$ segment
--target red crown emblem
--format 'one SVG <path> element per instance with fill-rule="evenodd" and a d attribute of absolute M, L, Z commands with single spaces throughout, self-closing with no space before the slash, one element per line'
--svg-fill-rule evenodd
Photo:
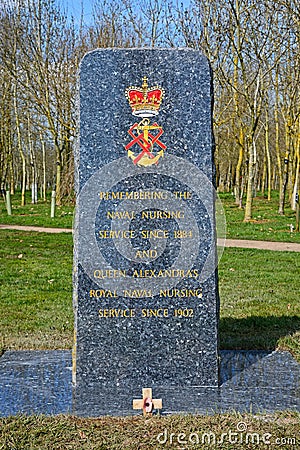
<path fill-rule="evenodd" d="M 133 115 L 145 118 L 154 116 L 158 115 L 159 108 L 161 104 L 164 95 L 164 91 L 161 87 L 157 86 L 152 87 L 148 89 L 147 77 L 143 77 L 142 87 L 136 87 L 132 86 L 126 89 L 125 93 L 131 107 Z"/>

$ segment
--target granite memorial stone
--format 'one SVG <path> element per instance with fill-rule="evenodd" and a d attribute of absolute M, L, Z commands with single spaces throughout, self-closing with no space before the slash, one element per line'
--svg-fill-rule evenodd
<path fill-rule="evenodd" d="M 218 317 L 219 313 L 213 177 L 214 179 L 212 119 L 212 80 L 208 61 L 200 52 L 188 49 L 106 49 L 93 51 L 84 57 L 80 70 L 79 105 L 79 141 L 76 159 L 77 191 L 77 207 L 75 229 L 74 279 L 75 339 L 73 358 L 74 412 L 80 415 L 134 414 L 138 408 L 151 413 L 156 406 L 164 411 L 190 411 L 191 401 L 194 405 L 196 388 L 217 388 L 219 382 L 218 351 Z"/>

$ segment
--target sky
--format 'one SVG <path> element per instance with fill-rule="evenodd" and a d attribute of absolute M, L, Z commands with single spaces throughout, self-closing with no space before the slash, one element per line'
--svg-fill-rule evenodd
<path fill-rule="evenodd" d="M 67 9 L 68 13 L 78 20 L 80 19 L 82 9 L 83 7 L 84 16 L 83 14 L 85 24 L 89 24 L 91 22 L 92 16 L 92 12 L 93 8 L 94 0 L 58 0 L 58 1 L 61 5 Z M 183 0 L 179 3 L 181 3 L 185 6 L 189 4 L 189 0 Z M 134 0 L 132 0 L 132 1 L 134 5 Z"/>
<path fill-rule="evenodd" d="M 80 18 L 82 9 L 83 9 L 84 15 L 83 14 L 85 24 L 89 24 L 91 20 L 92 16 L 92 12 L 94 0 L 60 0 L 61 5 L 66 8 L 69 14 L 73 16 L 74 18 L 79 20 Z"/>

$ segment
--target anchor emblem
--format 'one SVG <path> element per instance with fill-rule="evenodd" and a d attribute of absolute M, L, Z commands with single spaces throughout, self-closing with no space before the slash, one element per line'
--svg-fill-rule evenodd
<path fill-rule="evenodd" d="M 159 126 L 157 122 L 151 123 L 149 118 L 158 115 L 159 108 L 164 94 L 164 90 L 157 86 L 148 88 L 147 77 L 144 77 L 142 87 L 130 87 L 125 92 L 132 110 L 132 115 L 143 118 L 140 122 L 131 126 L 128 132 L 132 139 L 125 147 L 129 157 L 136 166 L 147 166 L 157 164 L 160 158 L 164 156 L 164 151 L 167 147 L 159 140 L 164 131 L 161 126 Z M 136 152 L 138 148 L 139 153 Z"/>

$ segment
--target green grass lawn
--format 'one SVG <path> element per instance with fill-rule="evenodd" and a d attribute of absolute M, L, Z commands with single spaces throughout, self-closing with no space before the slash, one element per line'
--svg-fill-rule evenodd
<path fill-rule="evenodd" d="M 0 341 L 2 348 L 26 349 L 47 348 L 71 348 L 73 331 L 72 292 L 72 235 L 66 233 L 54 234 L 0 230 L 0 282 L 1 286 L 0 317 Z M 300 361 L 300 306 L 298 297 L 300 260 L 298 252 L 279 252 L 244 249 L 226 248 L 219 266 L 219 278 L 221 305 L 220 336 L 222 349 L 263 349 L 288 348 Z"/>
<path fill-rule="evenodd" d="M 269 251 L 246 249 L 226 248 L 219 265 L 219 284 L 221 304 L 220 334 L 221 348 L 232 349 L 274 349 L 278 347 L 282 349 L 288 349 L 300 360 L 300 313 L 299 290 L 300 259 L 298 253 Z"/>
<path fill-rule="evenodd" d="M 46 417 L 42 416 L 19 416 L 0 419 L 0 448 L 8 450 L 120 450 L 197 449 L 201 450 L 218 449 L 224 450 L 237 449 L 299 449 L 299 430 L 300 414 L 286 412 L 260 416 L 233 414 L 206 416 L 173 415 L 165 417 L 152 417 L 148 418 L 138 417 L 115 418 L 105 417 L 94 419 L 86 419 L 67 416 Z M 246 426 L 246 432 L 237 431 Z"/>
<path fill-rule="evenodd" d="M 0 230 L 0 331 L 0 342 L 2 347 L 15 348 L 70 348 L 73 325 L 72 302 L 72 235 L 67 233 L 51 234 Z"/>
<path fill-rule="evenodd" d="M 8 217 L 6 206 L 2 195 L 0 198 L 0 223 L 3 224 L 26 225 L 33 226 L 67 228 L 72 228 L 74 212 L 74 205 L 66 204 L 55 208 L 55 218 L 50 218 L 51 208 L 51 197 L 49 193 L 47 197 L 47 203 L 40 200 L 36 204 L 32 204 L 31 201 L 30 192 L 26 192 L 26 205 L 22 207 L 21 204 L 21 197 L 19 192 L 11 196 L 12 210 L 12 215 Z"/>
<path fill-rule="evenodd" d="M 237 207 L 231 194 L 219 194 L 221 200 L 225 211 L 227 226 L 227 238 L 291 242 L 295 242 L 300 243 L 300 232 L 291 232 L 291 225 L 295 228 L 296 220 L 295 212 L 291 210 L 287 201 L 286 211 L 284 216 L 278 215 L 278 192 L 272 192 L 272 199 L 269 203 L 266 199 L 259 196 L 254 199 L 253 204 L 253 220 L 247 224 L 243 222 L 244 214 L 244 210 Z M 30 192 L 26 192 L 26 198 L 27 204 L 23 207 L 20 206 L 20 194 L 18 193 L 12 196 L 12 215 L 8 217 L 5 204 L 2 195 L 0 198 L 0 223 L 5 224 L 28 225 L 65 228 L 72 228 L 73 220 L 74 206 L 70 204 L 66 204 L 56 208 L 56 214 L 54 218 L 50 218 L 50 194 L 48 194 L 46 203 L 40 201 L 36 204 L 31 204 Z"/>
<path fill-rule="evenodd" d="M 292 211 L 288 202 L 286 203 L 285 214 L 282 216 L 278 214 L 278 192 L 272 192 L 272 198 L 270 202 L 261 196 L 257 196 L 253 201 L 253 213 L 251 222 L 244 223 L 244 210 L 237 207 L 234 198 L 231 194 L 218 194 L 221 200 L 225 211 L 227 227 L 227 238 L 232 239 L 244 239 L 270 241 L 295 242 L 300 243 L 300 232 L 291 231 L 291 224 L 295 229 L 296 223 L 296 216 L 295 211 Z"/>
<path fill-rule="evenodd" d="M 237 413 L 208 416 L 173 416 L 145 418 L 141 417 L 85 419 L 69 416 L 17 416 L 0 419 L 0 449 L 11 450 L 90 450 L 185 449 L 239 449 L 300 448 L 299 433 L 300 413 L 284 411 L 279 413 L 255 415 L 241 415 Z M 71 348 L 73 336 L 72 286 L 72 235 L 66 233 L 54 234 L 0 230 L 0 353 L 6 349 L 38 349 Z M 222 349 L 288 349 L 300 362 L 300 336 L 299 273 L 300 259 L 298 253 L 225 248 L 219 267 L 219 282 L 221 303 L 220 340 Z M 281 230 L 287 218 L 271 219 L 274 210 L 266 220 L 274 220 L 276 224 L 269 227 L 278 230 L 273 233 L 260 223 L 242 224 L 242 212 L 232 205 L 232 199 L 224 198 L 230 237 L 278 240 L 299 242 L 298 235 Z M 57 210 L 59 217 L 50 220 L 50 204 L 27 205 L 23 210 L 16 205 L 13 209 L 14 218 L 7 216 L 0 201 L 0 222 L 45 226 L 72 227 L 73 207 L 64 206 Z M 238 434 L 238 443 L 234 434 L 229 439 L 230 433 L 235 433 L 240 422 L 246 424 L 247 432 Z M 201 442 L 205 435 L 210 435 L 211 444 Z M 166 434 L 167 442 L 162 443 Z"/>

